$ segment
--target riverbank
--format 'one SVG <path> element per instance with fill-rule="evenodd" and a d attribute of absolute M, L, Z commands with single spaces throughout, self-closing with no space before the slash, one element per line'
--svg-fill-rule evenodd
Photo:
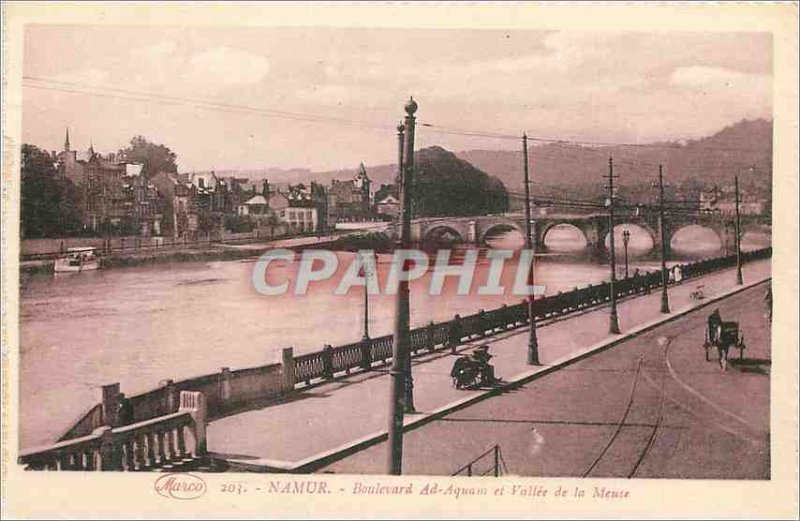
<path fill-rule="evenodd" d="M 200 245 L 195 244 L 188 247 L 175 247 L 159 249 L 148 248 L 147 251 L 117 252 L 101 257 L 101 269 L 109 269 L 142 265 L 207 261 L 226 261 L 256 258 L 266 251 L 275 248 L 286 248 L 300 251 L 311 246 L 323 246 L 329 249 L 345 249 L 335 247 L 343 237 L 335 235 L 304 236 L 256 242 L 234 243 L 211 242 Z M 29 274 L 53 272 L 55 259 L 20 261 L 20 272 Z M 348 234 L 353 232 L 343 232 Z"/>

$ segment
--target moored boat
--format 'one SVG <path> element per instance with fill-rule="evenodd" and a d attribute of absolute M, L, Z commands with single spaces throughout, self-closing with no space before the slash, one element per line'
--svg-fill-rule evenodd
<path fill-rule="evenodd" d="M 91 247 L 76 247 L 74 248 L 69 248 L 65 256 L 56 259 L 54 267 L 54 272 L 77 272 L 95 270 L 100 267 L 100 260 L 95 253 L 95 248 Z"/>

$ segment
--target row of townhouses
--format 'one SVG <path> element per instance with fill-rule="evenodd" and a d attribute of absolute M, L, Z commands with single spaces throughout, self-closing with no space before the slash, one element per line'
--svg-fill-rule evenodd
<path fill-rule="evenodd" d="M 71 149 L 68 130 L 63 151 L 52 154 L 60 176 L 73 182 L 83 195 L 82 222 L 85 231 L 104 233 L 110 230 L 146 236 L 155 235 L 191 238 L 208 234 L 217 234 L 224 229 L 239 231 L 284 223 L 292 233 L 307 233 L 333 228 L 337 223 L 394 218 L 399 206 L 395 187 L 383 184 L 375 193 L 363 163 L 359 166 L 352 180 L 335 180 L 327 187 L 315 182 L 308 184 L 270 183 L 267 179 L 251 184 L 248 178 L 219 176 L 214 172 L 190 173 L 160 172 L 146 176 L 142 165 L 130 162 L 116 154 L 99 154 L 90 146 L 85 154 Z"/>

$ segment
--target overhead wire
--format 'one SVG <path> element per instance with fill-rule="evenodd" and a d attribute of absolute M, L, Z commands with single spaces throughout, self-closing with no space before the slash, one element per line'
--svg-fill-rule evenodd
<path fill-rule="evenodd" d="M 283 111 L 262 107 L 234 104 L 188 97 L 77 83 L 33 76 L 23 76 L 24 87 L 135 101 L 152 102 L 170 105 L 185 105 L 203 109 L 264 115 L 270 117 L 313 123 L 333 123 L 360 126 L 366 128 L 396 131 L 396 125 L 332 116 Z M 646 148 L 650 150 L 678 150 L 685 151 L 689 148 L 678 144 L 653 144 L 568 140 L 535 136 L 526 136 L 530 142 L 557 145 L 563 150 L 565 146 L 572 146 L 577 153 L 587 152 L 612 158 L 613 167 L 624 167 L 660 166 L 667 162 L 655 163 L 628 157 L 614 160 L 608 150 L 597 149 L 593 147 L 619 147 Z M 521 141 L 523 136 L 451 127 L 420 120 L 416 126 L 426 130 L 421 133 L 417 128 L 417 136 L 429 132 L 469 137 L 477 137 L 510 141 Z M 534 203 L 570 206 L 577 209 L 605 209 L 605 201 L 570 198 L 533 197 Z M 766 153 L 763 149 L 693 146 L 690 150 L 730 150 L 741 152 L 750 150 Z M 536 154 L 536 148 L 532 147 L 529 151 L 533 157 L 532 164 L 544 162 L 558 162 L 560 158 L 548 157 L 543 154 Z M 509 191 L 508 196 L 513 198 L 524 197 L 522 193 Z M 626 205 L 618 198 L 614 208 L 625 209 Z M 646 203 L 627 203 L 631 208 L 647 206 Z M 502 150 L 522 154 L 522 150 Z M 676 210 L 678 206 L 670 206 L 669 210 Z M 694 204 L 690 200 L 680 204 Z"/>
<path fill-rule="evenodd" d="M 334 116 L 285 111 L 268 108 L 234 104 L 210 100 L 98 85 L 92 85 L 27 75 L 23 75 L 23 86 L 31 88 L 137 101 L 151 101 L 159 103 L 194 106 L 201 108 L 227 111 L 256 113 L 271 117 L 316 123 L 339 123 L 383 130 L 396 130 L 396 125 Z M 622 147 L 670 150 L 727 150 L 741 152 L 751 151 L 766 152 L 762 149 L 752 149 L 740 147 L 700 146 L 683 145 L 670 143 L 643 143 L 609 142 L 585 140 L 568 140 L 557 138 L 530 135 L 526 137 L 530 142 L 552 144 L 577 146 L 582 151 L 608 156 L 608 150 L 597 150 L 592 147 Z M 478 137 L 508 141 L 518 141 L 522 139 L 522 135 L 458 128 L 426 121 L 419 121 L 418 126 L 437 133 L 469 137 Z M 644 164 L 640 161 L 627 159 L 616 163 L 618 166 Z"/>

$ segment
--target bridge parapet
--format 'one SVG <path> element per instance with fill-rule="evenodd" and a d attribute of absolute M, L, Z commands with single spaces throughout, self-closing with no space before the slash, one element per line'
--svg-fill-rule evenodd
<path fill-rule="evenodd" d="M 458 241 L 483 245 L 492 232 L 499 229 L 516 230 L 524 235 L 525 229 L 525 217 L 520 214 L 498 214 L 498 215 L 451 217 L 432 217 L 415 219 L 412 224 L 412 241 L 426 242 L 448 232 Z M 539 252 L 547 251 L 545 240 L 547 235 L 555 226 L 568 225 L 575 227 L 584 235 L 589 252 L 596 257 L 607 255 L 606 238 L 610 231 L 607 214 L 595 212 L 583 214 L 571 213 L 549 213 L 532 216 L 534 249 Z M 723 246 L 733 244 L 733 229 L 731 216 L 719 214 L 687 214 L 678 216 L 668 213 L 665 217 L 664 227 L 666 235 L 667 257 L 671 255 L 670 244 L 675 234 L 686 226 L 698 225 L 714 230 Z M 652 253 L 659 253 L 662 245 L 660 219 L 656 211 L 621 214 L 614 226 L 629 224 L 639 226 L 649 233 L 653 246 Z M 762 216 L 742 216 L 743 233 L 751 229 L 761 229 L 768 221 Z"/>

